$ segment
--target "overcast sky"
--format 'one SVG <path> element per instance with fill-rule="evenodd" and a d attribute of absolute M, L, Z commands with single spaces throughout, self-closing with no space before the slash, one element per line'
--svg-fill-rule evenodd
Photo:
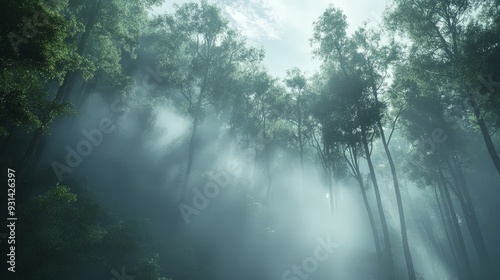
<path fill-rule="evenodd" d="M 380 22 L 382 13 L 385 7 L 386 0 L 332 0 L 251 0 L 211 0 L 208 2 L 219 2 L 222 10 L 235 28 L 248 38 L 251 43 L 257 46 L 262 46 L 266 52 L 265 64 L 273 75 L 283 77 L 287 69 L 297 67 L 311 74 L 319 67 L 319 61 L 312 58 L 312 49 L 308 41 L 312 36 L 313 24 L 330 4 L 342 9 L 347 17 L 350 33 L 367 20 L 375 24 Z M 182 4 L 189 1 L 182 0 L 180 1 L 168 1 L 160 10 L 173 12 L 172 3 Z"/>

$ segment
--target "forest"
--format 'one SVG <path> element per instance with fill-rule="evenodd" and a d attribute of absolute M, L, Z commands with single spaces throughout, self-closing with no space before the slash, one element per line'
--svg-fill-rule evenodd
<path fill-rule="evenodd" d="M 12 0 L 1 3 L 0 15 L 0 165 L 5 184 L 0 195 L 2 224 L 0 231 L 1 279 L 247 280 L 327 280 L 500 280 L 500 75 L 500 0 L 388 0 L 378 24 L 365 23 L 350 31 L 350 20 L 334 0 L 313 22 L 302 22 L 310 28 L 309 53 L 320 64 L 314 72 L 291 66 L 284 75 L 274 75 L 266 63 L 266 48 L 253 42 L 233 24 L 224 5 L 232 1 L 96 0 Z"/>

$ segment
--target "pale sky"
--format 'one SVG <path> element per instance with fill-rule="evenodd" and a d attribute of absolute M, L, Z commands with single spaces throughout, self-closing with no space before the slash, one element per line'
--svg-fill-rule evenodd
<path fill-rule="evenodd" d="M 230 20 L 232 27 L 238 29 L 254 46 L 262 46 L 266 53 L 264 63 L 268 68 L 271 74 L 275 76 L 283 77 L 287 69 L 297 67 L 311 74 L 319 68 L 319 61 L 313 59 L 309 40 L 312 36 L 313 24 L 330 4 L 343 10 L 349 25 L 348 33 L 351 33 L 365 21 L 369 20 L 373 24 L 380 23 L 382 13 L 385 7 L 386 0 L 308 0 L 211 0 L 208 2 L 219 2 L 221 8 L 226 17 Z M 179 5 L 189 1 L 181 0 L 179 1 L 168 1 L 161 10 L 170 12 L 174 11 L 171 4 L 175 3 Z"/>

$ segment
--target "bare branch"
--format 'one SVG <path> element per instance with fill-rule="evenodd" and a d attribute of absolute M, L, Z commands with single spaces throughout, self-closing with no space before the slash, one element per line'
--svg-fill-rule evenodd
<path fill-rule="evenodd" d="M 401 115 L 406 109 L 406 106 L 403 106 L 398 113 L 395 118 L 392 124 L 391 132 L 390 133 L 387 142 L 387 146 L 389 146 L 393 133 L 394 133 L 397 121 Z"/>

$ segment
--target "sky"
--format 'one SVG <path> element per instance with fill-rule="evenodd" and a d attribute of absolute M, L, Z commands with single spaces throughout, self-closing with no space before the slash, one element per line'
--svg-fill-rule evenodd
<path fill-rule="evenodd" d="M 349 24 L 348 32 L 352 33 L 366 21 L 370 21 L 373 25 L 381 22 L 381 16 L 386 4 L 386 0 L 336 0 L 332 1 L 318 0 L 212 0 L 208 2 L 218 2 L 224 14 L 230 21 L 231 25 L 242 33 L 252 45 L 263 48 L 266 53 L 264 62 L 273 76 L 283 77 L 287 69 L 298 67 L 311 75 L 320 65 L 319 60 L 313 58 L 312 51 L 309 40 L 312 36 L 313 24 L 330 4 L 343 10 Z M 160 8 L 154 11 L 155 13 L 163 11 L 172 12 L 174 2 L 169 1 Z M 173 1 L 179 5 L 189 1 Z"/>

